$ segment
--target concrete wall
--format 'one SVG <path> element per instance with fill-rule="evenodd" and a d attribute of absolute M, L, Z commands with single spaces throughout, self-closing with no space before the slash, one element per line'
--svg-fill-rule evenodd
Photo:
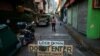
<path fill-rule="evenodd" d="M 45 9 L 43 7 L 43 2 L 40 2 L 38 6 L 39 9 L 41 10 Z"/>
<path fill-rule="evenodd" d="M 87 27 L 87 37 L 93 39 L 95 39 L 100 38 L 100 9 L 94 9 L 92 6 L 92 0 L 89 0 L 88 4 L 89 2 L 88 7 L 88 14 Z"/>

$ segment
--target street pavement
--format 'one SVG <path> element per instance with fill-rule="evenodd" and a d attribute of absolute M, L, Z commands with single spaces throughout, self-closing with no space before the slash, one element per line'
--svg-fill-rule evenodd
<path fill-rule="evenodd" d="M 51 41 L 54 40 L 54 41 L 64 41 L 65 45 L 73 45 L 74 47 L 73 55 L 72 56 L 87 56 L 87 55 L 86 55 L 77 48 L 77 44 L 73 38 L 67 33 L 67 30 L 64 27 L 63 25 L 60 25 L 60 22 L 59 21 L 57 21 L 57 25 L 56 25 L 56 32 L 54 32 L 52 31 L 51 25 L 47 27 L 36 27 L 36 29 L 35 30 L 37 31 L 35 32 L 35 38 L 36 38 L 36 41 L 33 41 L 33 43 L 36 43 L 38 40 L 51 40 Z M 20 51 L 16 54 L 16 56 L 35 56 L 33 53 L 31 53 L 28 51 L 28 47 L 26 46 L 20 49 Z M 64 56 L 68 56 L 68 55 L 64 55 Z M 88 56 L 90 56 L 88 55 Z"/>

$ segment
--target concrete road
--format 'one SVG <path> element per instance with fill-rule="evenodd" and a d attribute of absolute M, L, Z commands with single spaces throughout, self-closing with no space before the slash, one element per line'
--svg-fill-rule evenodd
<path fill-rule="evenodd" d="M 86 55 L 78 49 L 76 47 L 77 45 L 73 38 L 68 34 L 66 30 L 63 26 L 62 24 L 61 26 L 59 22 L 57 22 L 56 28 L 56 32 L 53 32 L 51 26 L 45 27 L 36 27 L 36 33 L 35 31 L 36 40 L 35 42 L 34 42 L 32 43 L 36 43 L 36 41 L 38 41 L 39 40 L 49 40 L 60 41 L 64 41 L 65 45 L 73 45 L 74 47 L 73 55 L 71 56 L 88 56 Z M 22 48 L 21 49 L 17 54 L 16 56 L 35 56 L 35 55 L 29 52 L 28 51 L 28 47 L 26 46 Z M 67 56 L 69 55 L 65 55 L 63 56 Z"/>

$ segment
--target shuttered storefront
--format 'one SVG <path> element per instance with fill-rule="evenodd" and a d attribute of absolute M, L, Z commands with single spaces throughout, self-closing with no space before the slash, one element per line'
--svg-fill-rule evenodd
<path fill-rule="evenodd" d="M 78 31 L 84 34 L 86 34 L 86 25 L 87 13 L 88 9 L 87 11 L 88 7 L 87 9 L 88 5 L 88 2 L 86 1 L 81 3 L 78 5 Z"/>
<path fill-rule="evenodd" d="M 72 15 L 71 17 L 72 13 L 72 9 L 70 7 L 68 10 L 68 15 L 67 13 L 68 19 L 68 24 L 72 24 Z"/>
<path fill-rule="evenodd" d="M 72 24 L 73 28 L 77 29 L 77 16 L 78 6 L 76 6 L 78 5 L 74 6 L 72 10 L 73 11 L 72 15 L 73 13 L 72 18 Z"/>

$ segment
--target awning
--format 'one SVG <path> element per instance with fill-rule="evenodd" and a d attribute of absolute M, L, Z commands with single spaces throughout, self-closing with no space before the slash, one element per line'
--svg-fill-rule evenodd
<path fill-rule="evenodd" d="M 29 8 L 24 7 L 24 10 L 28 11 L 33 12 L 33 10 Z"/>
<path fill-rule="evenodd" d="M 63 7 L 67 7 L 71 5 L 76 1 L 74 0 L 67 0 L 65 6 Z"/>
<path fill-rule="evenodd" d="M 37 15 L 39 13 L 35 13 L 31 8 L 24 7 L 24 10 L 32 13 Z"/>

